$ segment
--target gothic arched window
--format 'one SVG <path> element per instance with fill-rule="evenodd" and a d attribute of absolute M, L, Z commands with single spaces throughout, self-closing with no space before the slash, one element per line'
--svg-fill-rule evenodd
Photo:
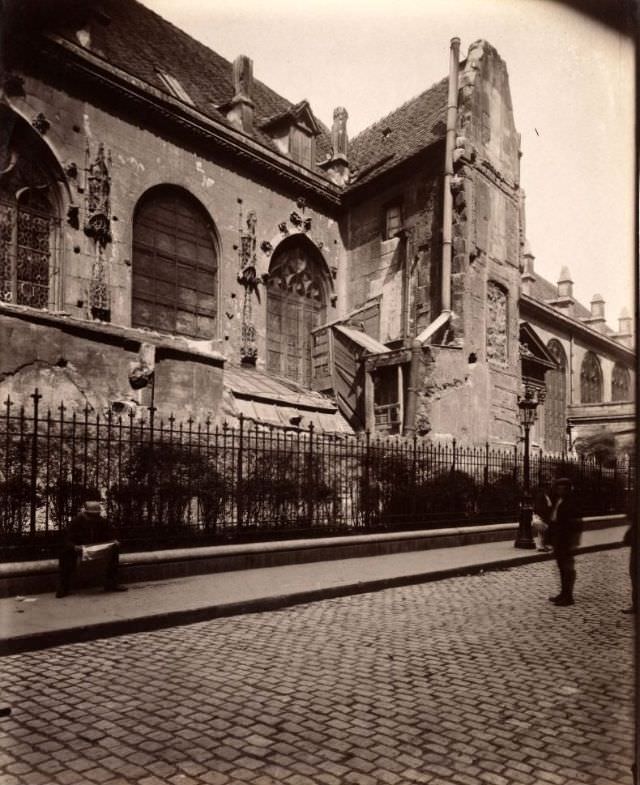
<path fill-rule="evenodd" d="M 318 253 L 310 242 L 294 238 L 282 242 L 274 254 L 270 265 L 267 292 L 267 370 L 307 386 L 310 385 L 312 373 L 312 330 L 325 320 L 326 303 L 325 282 Z"/>
<path fill-rule="evenodd" d="M 631 387 L 631 377 L 629 369 L 617 363 L 614 366 L 612 374 L 612 401 L 628 401 L 632 400 Z"/>
<path fill-rule="evenodd" d="M 217 297 L 217 245 L 214 225 L 203 206 L 191 195 L 177 187 L 161 186 L 144 195 L 135 212 L 133 230 L 132 293 L 132 325 L 193 338 L 211 339 L 216 333 Z"/>
<path fill-rule="evenodd" d="M 0 300 L 38 308 L 47 308 L 52 302 L 51 282 L 55 258 L 55 242 L 57 234 L 59 208 L 57 198 L 56 173 L 57 163 L 44 143 L 24 121 L 5 110 L 0 112 L 0 123 L 6 130 L 0 145 Z"/>
<path fill-rule="evenodd" d="M 551 339 L 547 346 L 549 352 L 557 363 L 557 368 L 548 370 L 545 376 L 546 394 L 544 405 L 544 440 L 546 450 L 557 453 L 564 452 L 566 427 L 566 368 L 567 364 L 566 355 L 559 340 Z"/>
<path fill-rule="evenodd" d="M 602 402 L 603 396 L 603 378 L 600 363 L 596 355 L 592 352 L 588 351 L 585 355 L 582 362 L 580 378 L 581 398 L 581 403 L 598 403 Z"/>

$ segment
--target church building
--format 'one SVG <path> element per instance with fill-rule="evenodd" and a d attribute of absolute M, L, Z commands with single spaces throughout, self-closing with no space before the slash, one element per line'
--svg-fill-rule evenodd
<path fill-rule="evenodd" d="M 336 107 L 328 129 L 303 97 L 291 103 L 256 78 L 251 57 L 240 55 L 231 63 L 134 0 L 62 1 L 54 3 L 13 3 L 14 25 L 5 25 L 0 101 L 0 397 L 28 406 L 34 387 L 44 396 L 40 405 L 146 417 L 150 406 L 160 415 L 232 423 L 242 416 L 260 424 L 343 433 L 365 431 L 511 446 L 519 441 L 518 400 L 527 390 L 544 391 L 533 441 L 546 452 L 565 452 L 579 436 L 606 427 L 622 432 L 633 427 L 634 352 L 632 319 L 624 312 L 615 331 L 606 324 L 604 300 L 596 294 L 588 309 L 573 298 L 569 259 L 554 284 L 537 275 L 526 238 L 519 135 L 515 127 L 506 64 L 488 41 L 477 41 L 461 54 L 457 38 L 443 48 L 441 79 L 351 139 L 346 108 Z"/>

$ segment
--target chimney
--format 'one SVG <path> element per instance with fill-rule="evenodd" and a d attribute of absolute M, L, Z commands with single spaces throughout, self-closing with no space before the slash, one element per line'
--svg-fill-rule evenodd
<path fill-rule="evenodd" d="M 523 271 L 521 277 L 522 289 L 522 293 L 526 295 L 532 295 L 532 288 L 535 281 L 534 266 L 534 262 L 535 258 L 531 251 L 528 241 L 525 241 L 523 251 Z"/>
<path fill-rule="evenodd" d="M 627 308 L 623 308 L 618 319 L 618 331 L 614 338 L 618 341 L 626 346 L 631 347 L 633 346 L 633 331 L 632 318 L 628 312 Z"/>
<path fill-rule="evenodd" d="M 253 130 L 254 112 L 254 104 L 252 100 L 253 82 L 253 61 L 245 55 L 240 55 L 234 60 L 233 67 L 234 95 L 228 106 L 227 117 L 234 126 L 245 133 L 251 134 Z"/>
<path fill-rule="evenodd" d="M 560 276 L 557 282 L 559 298 L 573 298 L 573 282 L 567 266 L 563 266 L 560 273 Z"/>
<path fill-rule="evenodd" d="M 583 320 L 592 327 L 601 332 L 602 332 L 606 322 L 605 319 L 605 302 L 602 296 L 598 294 L 595 294 L 592 299 L 590 304 L 591 316 Z"/>
<path fill-rule="evenodd" d="M 350 173 L 348 159 L 348 142 L 347 127 L 348 111 L 343 107 L 336 107 L 333 113 L 333 122 L 331 133 L 332 150 L 329 158 L 319 165 L 326 170 L 331 180 L 337 185 L 342 186 L 346 185 L 349 180 Z"/>

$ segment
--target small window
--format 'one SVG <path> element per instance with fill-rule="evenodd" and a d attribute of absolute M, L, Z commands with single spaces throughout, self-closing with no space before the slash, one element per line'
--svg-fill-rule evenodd
<path fill-rule="evenodd" d="M 174 76 L 159 70 L 157 72 L 165 88 L 176 98 L 192 106 L 196 105 L 190 96 L 178 80 Z"/>
<path fill-rule="evenodd" d="M 402 205 L 398 202 L 385 206 L 385 213 L 384 238 L 386 240 L 396 238 L 403 227 Z"/>
<path fill-rule="evenodd" d="M 603 399 L 603 379 L 600 361 L 594 353 L 588 351 L 585 355 L 582 363 L 580 376 L 581 392 L 581 403 L 600 403 Z"/>

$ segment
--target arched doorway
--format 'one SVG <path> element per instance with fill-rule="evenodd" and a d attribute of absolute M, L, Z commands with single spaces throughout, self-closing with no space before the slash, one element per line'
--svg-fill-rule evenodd
<path fill-rule="evenodd" d="M 153 189 L 143 196 L 135 212 L 133 228 L 132 299 L 132 326 L 200 339 L 210 339 L 216 335 L 217 295 L 217 243 L 214 225 L 204 207 L 185 190 L 173 186 L 161 186 Z"/>
<path fill-rule="evenodd" d="M 566 433 L 566 393 L 567 389 L 566 376 L 567 358 L 561 343 L 555 339 L 551 339 L 547 345 L 548 350 L 558 365 L 556 369 L 548 370 L 545 376 L 546 394 L 544 405 L 544 437 L 545 449 L 550 452 L 559 453 L 564 452 Z"/>
<path fill-rule="evenodd" d="M 305 386 L 310 386 L 312 374 L 312 330 L 322 324 L 326 317 L 326 304 L 325 277 L 322 269 L 323 259 L 310 241 L 305 238 L 290 238 L 281 243 L 272 257 L 267 285 L 267 371 L 288 378 Z"/>

